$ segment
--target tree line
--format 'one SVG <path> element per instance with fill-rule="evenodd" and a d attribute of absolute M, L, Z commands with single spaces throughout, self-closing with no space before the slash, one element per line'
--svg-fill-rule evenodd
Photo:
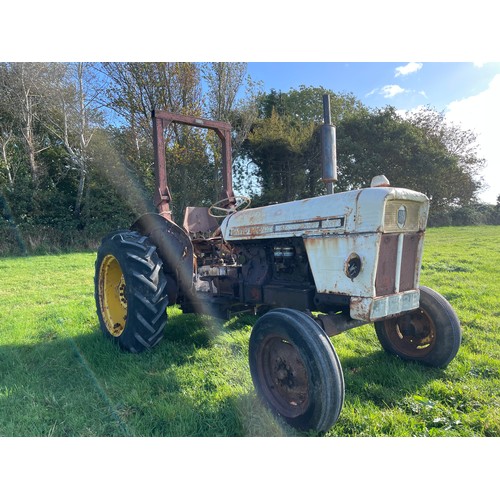
<path fill-rule="evenodd" d="M 384 173 L 393 184 L 424 192 L 431 199 L 431 222 L 438 224 L 465 223 L 499 223 L 498 207 L 478 204 L 477 197 L 482 185 L 480 173 L 485 161 L 479 156 L 475 133 L 447 124 L 443 114 L 429 107 L 403 117 L 393 108 L 369 109 L 350 93 L 337 93 L 322 87 L 301 87 L 284 92 L 263 92 L 261 85 L 247 75 L 246 63 L 114 63 L 17 63 L 0 63 L 0 242 L 1 253 L 91 246 L 107 231 L 128 226 L 141 214 L 155 209 L 152 203 L 154 190 L 151 109 L 158 109 L 230 122 L 233 128 L 232 144 L 235 190 L 252 196 L 255 206 L 322 194 L 319 130 L 323 119 L 322 94 L 331 94 L 332 121 L 337 127 L 337 147 L 339 171 L 338 191 L 369 186 L 372 176 Z M 166 132 L 166 153 L 174 219 L 181 222 L 185 206 L 209 205 L 218 199 L 221 183 L 219 140 L 213 132 L 174 124 Z"/>

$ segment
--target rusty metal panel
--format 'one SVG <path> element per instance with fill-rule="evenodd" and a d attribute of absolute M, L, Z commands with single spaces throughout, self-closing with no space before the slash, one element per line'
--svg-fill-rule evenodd
<path fill-rule="evenodd" d="M 229 241 L 274 238 L 278 237 L 283 238 L 312 235 L 341 234 L 345 232 L 347 225 L 354 227 L 354 221 L 349 222 L 347 218 L 353 218 L 353 208 L 355 204 L 356 191 L 324 196 L 245 210 L 226 217 L 221 226 L 222 236 Z"/>
<path fill-rule="evenodd" d="M 153 122 L 153 137 L 154 157 L 155 179 L 156 183 L 155 188 L 154 202 L 161 216 L 169 220 L 173 220 L 170 208 L 170 203 L 172 199 L 169 189 L 166 167 L 165 146 L 164 130 L 173 123 L 182 124 L 214 130 L 221 141 L 222 153 L 222 174 L 223 186 L 221 196 L 222 199 L 227 199 L 229 203 L 234 203 L 234 194 L 232 186 L 231 125 L 225 122 L 215 121 L 158 110 L 153 110 L 151 115 Z"/>
<path fill-rule="evenodd" d="M 397 263 L 398 234 L 391 234 L 389 235 L 383 235 L 381 239 L 375 284 L 376 294 L 378 296 L 390 294 L 395 292 L 396 263 Z"/>
<path fill-rule="evenodd" d="M 131 229 L 149 237 L 153 242 L 157 248 L 157 252 L 164 263 L 167 270 L 176 276 L 176 280 L 182 292 L 187 294 L 191 291 L 194 268 L 194 251 L 192 243 L 185 231 L 178 226 L 172 221 L 166 219 L 157 214 L 145 214 L 138 219 L 131 227 Z"/>
<path fill-rule="evenodd" d="M 354 319 L 370 322 L 376 321 L 383 318 L 394 316 L 406 311 L 413 310 L 419 307 L 420 292 L 418 289 L 381 297 L 370 298 L 372 297 L 351 297 L 350 306 L 350 316 Z"/>
<path fill-rule="evenodd" d="M 262 286 L 258 285 L 252 285 L 244 284 L 244 301 L 248 303 L 260 304 L 264 303 Z"/>
<path fill-rule="evenodd" d="M 304 243 L 307 253 L 310 266 L 318 293 L 330 293 L 359 296 L 375 296 L 375 273 L 380 235 L 379 233 L 366 234 L 308 238 L 304 238 Z M 352 280 L 348 275 L 347 263 L 354 256 L 358 257 L 361 263 L 360 271 Z"/>
<path fill-rule="evenodd" d="M 423 233 L 409 233 L 400 235 L 396 234 L 386 234 L 382 236 L 377 270 L 376 283 L 376 292 L 377 296 L 406 291 L 414 289 L 418 286 L 417 271 L 420 267 L 421 247 L 420 243 L 423 237 Z"/>
<path fill-rule="evenodd" d="M 420 242 L 423 237 L 423 233 L 414 233 L 404 235 L 403 252 L 401 266 L 400 284 L 399 288 L 401 292 L 415 288 L 418 284 L 416 281 L 416 272 L 417 266 L 420 267 L 420 258 L 419 254 Z"/>
<path fill-rule="evenodd" d="M 218 228 L 217 220 L 209 214 L 207 207 L 186 207 L 183 224 L 183 228 L 189 233 L 209 233 Z"/>

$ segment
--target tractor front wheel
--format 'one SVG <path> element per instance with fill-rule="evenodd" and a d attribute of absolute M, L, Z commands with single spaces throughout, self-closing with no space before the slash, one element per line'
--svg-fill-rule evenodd
<path fill-rule="evenodd" d="M 420 291 L 420 303 L 418 309 L 407 313 L 402 316 L 381 321 L 375 323 L 375 330 L 382 347 L 388 352 L 396 355 L 403 359 L 417 361 L 435 367 L 445 368 L 456 355 L 461 343 L 461 331 L 459 319 L 450 304 L 442 295 L 427 287 L 421 286 Z"/>
<path fill-rule="evenodd" d="M 168 302 L 166 291 L 166 277 L 162 269 L 163 265 L 156 252 L 156 248 L 148 238 L 136 232 L 123 230 L 111 233 L 103 239 L 97 253 L 94 282 L 97 313 L 102 331 L 106 337 L 115 342 L 124 350 L 136 353 L 153 347 L 163 338 L 163 331 L 167 321 L 166 309 Z"/>
<path fill-rule="evenodd" d="M 344 380 L 340 363 L 330 339 L 317 323 L 304 313 L 295 310 L 282 308 L 273 310 L 260 317 L 253 328 L 249 345 L 249 361 L 251 374 L 257 393 L 271 410 L 282 417 L 290 426 L 304 431 L 327 432 L 338 419 L 344 401 Z"/>

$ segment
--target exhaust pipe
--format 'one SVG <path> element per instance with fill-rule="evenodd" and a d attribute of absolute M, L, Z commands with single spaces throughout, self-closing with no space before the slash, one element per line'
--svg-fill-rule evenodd
<path fill-rule="evenodd" d="M 327 93 L 323 97 L 324 124 L 322 126 L 321 136 L 322 146 L 322 182 L 326 183 L 327 194 L 333 194 L 334 185 L 337 181 L 336 141 L 336 129 L 331 123 L 330 97 Z"/>

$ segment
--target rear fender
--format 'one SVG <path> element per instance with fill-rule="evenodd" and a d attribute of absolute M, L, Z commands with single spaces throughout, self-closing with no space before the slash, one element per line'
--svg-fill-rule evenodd
<path fill-rule="evenodd" d="M 164 271 L 171 276 L 169 290 L 170 304 L 175 303 L 177 294 L 181 292 L 188 295 L 191 293 L 193 281 L 194 259 L 193 245 L 187 233 L 173 222 L 164 218 L 157 214 L 145 214 L 135 221 L 130 229 L 138 232 L 143 235 L 148 236 L 157 248 L 157 252 L 164 264 Z M 172 276 L 176 283 L 172 283 Z"/>

